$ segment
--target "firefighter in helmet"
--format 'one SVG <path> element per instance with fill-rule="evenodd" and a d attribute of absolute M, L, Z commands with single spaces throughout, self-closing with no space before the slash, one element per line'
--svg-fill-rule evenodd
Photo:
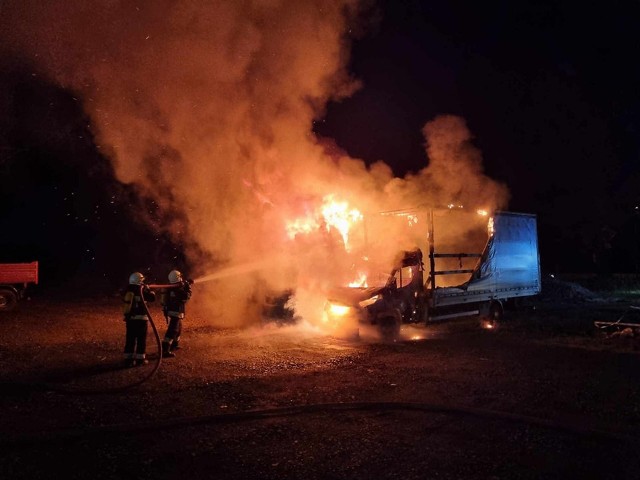
<path fill-rule="evenodd" d="M 180 337 L 182 330 L 182 322 L 185 316 L 185 306 L 191 295 L 191 285 L 192 281 L 184 279 L 181 272 L 177 270 L 172 270 L 168 276 L 171 286 L 164 291 L 162 297 L 162 308 L 168 323 L 168 327 L 162 343 L 162 357 L 175 357 L 174 351 L 179 348 Z"/>
<path fill-rule="evenodd" d="M 124 352 L 124 356 L 125 366 L 131 367 L 135 365 L 143 365 L 147 363 L 146 356 L 146 341 L 149 317 L 147 309 L 144 302 L 155 301 L 155 293 L 144 283 L 145 279 L 144 275 L 139 272 L 133 272 L 129 278 L 129 283 L 125 291 L 123 302 L 123 307 L 124 319 L 126 326 L 126 336 Z"/>

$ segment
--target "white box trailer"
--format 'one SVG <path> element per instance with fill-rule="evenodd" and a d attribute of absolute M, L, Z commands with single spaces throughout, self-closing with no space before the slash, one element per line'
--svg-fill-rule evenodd
<path fill-rule="evenodd" d="M 483 252 L 479 254 L 451 253 L 438 253 L 434 251 L 433 230 L 430 236 L 428 294 L 429 320 L 435 320 L 467 314 L 480 314 L 496 317 L 501 316 L 505 300 L 536 295 L 541 292 L 541 275 L 537 231 L 537 220 L 535 215 L 509 212 L 496 212 L 490 221 L 490 234 Z M 476 268 L 469 270 L 437 270 L 437 259 L 447 258 L 479 257 Z M 451 287 L 435 287 L 436 276 L 467 273 L 471 275 L 465 283 Z M 473 307 L 465 310 L 465 306 Z"/>

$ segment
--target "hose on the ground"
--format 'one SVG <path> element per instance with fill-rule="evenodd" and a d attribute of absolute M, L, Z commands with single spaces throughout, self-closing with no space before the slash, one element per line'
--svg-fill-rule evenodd
<path fill-rule="evenodd" d="M 115 393 L 121 392 L 138 386 L 144 383 L 154 376 L 161 364 L 162 360 L 162 346 L 160 336 L 143 294 L 144 285 L 141 283 L 139 293 L 145 310 L 152 328 L 157 348 L 158 354 L 152 369 L 139 379 L 127 384 L 120 386 L 105 388 L 84 388 L 45 382 L 7 382 L 2 384 L 6 386 L 9 385 L 20 388 L 28 388 L 67 394 L 80 395 L 93 395 Z M 150 287 L 158 288 L 163 287 L 170 287 L 165 285 L 151 285 Z"/>
<path fill-rule="evenodd" d="M 470 407 L 424 403 L 398 402 L 352 402 L 342 403 L 311 404 L 228 413 L 167 419 L 140 423 L 107 425 L 78 429 L 58 430 L 32 435 L 0 439 L 0 447 L 16 447 L 54 441 L 71 441 L 75 439 L 111 434 L 142 433 L 174 428 L 182 428 L 207 424 L 221 424 L 307 414 L 335 412 L 401 410 L 446 414 L 451 415 L 455 414 L 529 424 L 549 429 L 564 431 L 568 433 L 593 436 L 609 440 L 624 441 L 639 441 L 636 437 L 606 430 L 596 429 L 573 423 L 565 423 L 506 412 Z M 137 381 L 118 387 L 102 389 L 85 389 L 41 382 L 16 384 L 61 393 L 82 395 L 116 393 L 138 386 L 150 379 L 160 367 L 162 359 L 162 346 L 158 331 L 143 294 L 144 285 L 140 285 L 140 296 L 152 327 L 158 350 L 158 355 L 153 368 L 147 374 Z M 176 285 L 150 285 L 151 288 L 169 288 Z M 635 311 L 640 307 L 632 307 Z"/>
<path fill-rule="evenodd" d="M 500 411 L 472 407 L 426 403 L 398 402 L 352 402 L 348 403 L 323 403 L 271 408 L 230 413 L 166 419 L 147 422 L 108 425 L 52 431 L 29 435 L 18 436 L 11 438 L 0 439 L 0 448 L 27 447 L 38 443 L 65 442 L 96 437 L 103 441 L 106 435 L 123 435 L 151 433 L 174 428 L 184 428 L 202 425 L 215 425 L 309 414 L 314 414 L 361 411 L 411 411 L 451 415 L 461 415 L 517 423 L 522 423 L 576 435 L 590 436 L 610 441 L 638 442 L 638 437 L 629 434 L 594 428 L 577 423 L 563 422 Z"/>

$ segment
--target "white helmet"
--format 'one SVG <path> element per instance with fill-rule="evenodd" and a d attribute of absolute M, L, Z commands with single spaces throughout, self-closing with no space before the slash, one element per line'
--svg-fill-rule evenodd
<path fill-rule="evenodd" d="M 139 272 L 135 272 L 130 275 L 129 280 L 129 284 L 139 285 L 142 284 L 145 279 L 144 275 Z"/>
<path fill-rule="evenodd" d="M 181 272 L 177 270 L 173 270 L 169 273 L 168 278 L 170 283 L 177 283 L 182 282 L 183 278 Z"/>

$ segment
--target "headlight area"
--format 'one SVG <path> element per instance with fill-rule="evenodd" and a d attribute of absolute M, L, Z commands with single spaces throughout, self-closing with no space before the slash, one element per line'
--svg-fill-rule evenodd
<path fill-rule="evenodd" d="M 326 322 L 335 323 L 347 317 L 352 316 L 356 313 L 354 308 L 351 306 L 339 303 L 332 301 L 328 301 L 325 303 L 323 320 Z"/>
<path fill-rule="evenodd" d="M 363 312 L 357 305 L 349 305 L 334 301 L 328 300 L 325 304 L 323 318 L 324 325 L 332 329 L 344 327 L 348 325 L 357 325 Z"/>
<path fill-rule="evenodd" d="M 361 301 L 356 305 L 349 305 L 333 300 L 329 300 L 325 303 L 323 319 L 323 323 L 330 325 L 337 325 L 352 320 L 359 321 L 366 320 L 367 316 L 367 308 L 380 300 L 383 297 L 379 294 Z"/>
<path fill-rule="evenodd" d="M 326 301 L 322 318 L 322 325 L 326 332 L 333 336 L 340 338 L 353 339 L 359 337 L 359 330 L 360 318 L 364 311 L 355 305 L 348 305 L 334 301 Z"/>

